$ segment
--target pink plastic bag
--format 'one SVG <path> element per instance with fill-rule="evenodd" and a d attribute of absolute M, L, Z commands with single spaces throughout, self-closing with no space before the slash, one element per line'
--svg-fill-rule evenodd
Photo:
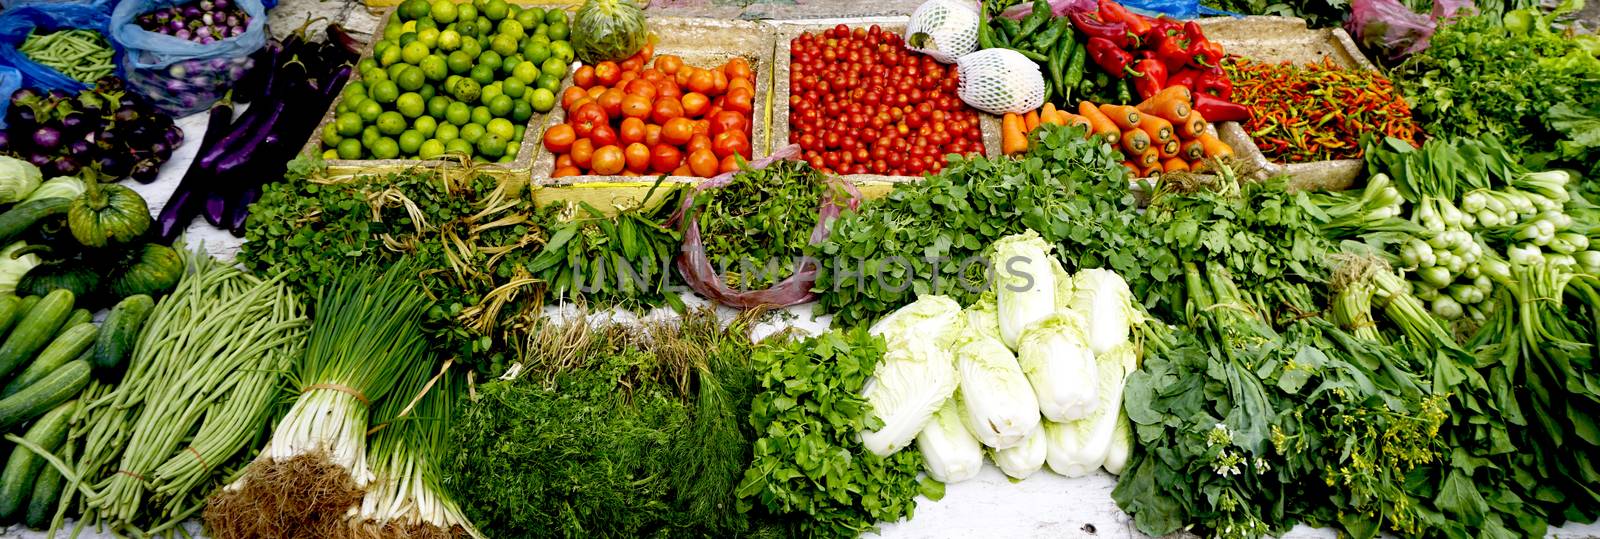
<path fill-rule="evenodd" d="M 1431 15 L 1418 14 L 1396 0 L 1353 0 L 1351 4 L 1351 18 L 1346 24 L 1348 30 L 1363 47 L 1381 53 L 1390 60 L 1397 61 L 1427 49 L 1429 41 L 1439 22 L 1452 18 L 1462 11 L 1474 9 L 1471 0 L 1435 0 Z"/>
<path fill-rule="evenodd" d="M 1063 16 L 1069 11 L 1077 10 L 1094 12 L 1097 8 L 1096 0 L 1049 0 L 1052 9 L 1053 15 L 1057 17 Z M 1025 1 L 1006 9 L 1001 13 L 1002 17 L 1020 20 L 1024 18 L 1032 12 L 1032 1 Z"/>
<path fill-rule="evenodd" d="M 674 263 L 685 281 L 698 295 L 728 306 L 744 309 L 762 306 L 785 307 L 813 301 L 816 295 L 811 291 L 820 270 L 820 263 L 808 257 L 802 258 L 796 273 L 771 287 L 760 290 L 737 290 L 728 286 L 713 266 L 702 242 L 696 216 L 689 213 L 693 204 L 693 195 L 685 198 L 679 209 L 668 221 L 669 227 L 687 218 L 681 250 Z M 852 183 L 833 176 L 830 181 L 837 182 L 850 197 L 842 203 L 831 195 L 837 190 L 829 190 L 830 195 L 820 204 L 817 223 L 809 240 L 814 246 L 827 238 L 833 221 L 845 211 L 858 209 L 864 197 Z M 799 145 L 788 145 L 777 150 L 771 156 L 749 163 L 752 169 L 764 168 L 774 162 L 799 155 Z M 711 178 L 696 187 L 694 194 L 721 187 L 731 182 L 735 173 L 730 172 Z"/>

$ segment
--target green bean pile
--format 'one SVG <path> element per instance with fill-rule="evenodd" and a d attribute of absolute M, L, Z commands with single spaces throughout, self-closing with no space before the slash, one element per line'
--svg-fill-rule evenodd
<path fill-rule="evenodd" d="M 99 32 L 83 29 L 75 29 L 44 34 L 32 33 L 18 49 L 33 61 L 59 71 L 71 78 L 87 84 L 111 74 L 115 68 L 113 58 L 114 52 L 107 40 Z"/>

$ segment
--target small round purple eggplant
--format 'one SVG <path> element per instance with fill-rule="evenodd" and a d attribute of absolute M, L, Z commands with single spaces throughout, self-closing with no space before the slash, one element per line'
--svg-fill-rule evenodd
<path fill-rule="evenodd" d="M 76 159 L 69 157 L 63 157 L 51 161 L 51 168 L 55 171 L 50 177 L 63 176 L 75 176 L 81 171 L 81 167 Z"/>
<path fill-rule="evenodd" d="M 41 127 L 32 134 L 32 142 L 39 148 L 46 151 L 52 151 L 60 147 L 62 140 L 60 131 L 54 128 L 48 127 Z"/>
<path fill-rule="evenodd" d="M 64 115 L 60 120 L 60 125 L 64 131 L 71 133 L 77 133 L 83 128 L 87 127 L 86 122 L 86 115 L 74 112 Z"/>
<path fill-rule="evenodd" d="M 49 166 L 53 160 L 52 156 L 36 153 L 28 156 L 27 161 L 40 169 L 44 169 Z"/>
<path fill-rule="evenodd" d="M 87 140 L 76 140 L 66 145 L 67 153 L 68 155 L 77 156 L 87 155 L 93 149 L 93 145 Z"/>
<path fill-rule="evenodd" d="M 160 163 L 154 160 L 146 159 L 134 164 L 129 174 L 136 181 L 147 184 L 153 182 L 159 176 L 160 168 Z"/>

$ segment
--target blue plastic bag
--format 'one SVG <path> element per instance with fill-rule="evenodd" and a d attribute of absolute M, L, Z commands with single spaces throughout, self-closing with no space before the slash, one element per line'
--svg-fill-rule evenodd
<path fill-rule="evenodd" d="M 89 4 L 63 4 L 31 5 L 0 11 L 0 66 L 12 67 L 21 74 L 24 86 L 44 90 L 59 89 L 74 93 L 86 90 L 89 86 L 54 69 L 34 62 L 16 48 L 37 28 L 46 31 L 78 29 L 91 29 L 105 33 L 109 21 L 107 13 Z"/>
<path fill-rule="evenodd" d="M 2 0 L 0 5 L 7 9 L 30 5 L 54 5 L 75 4 L 88 5 L 99 8 L 108 13 L 118 0 Z"/>
<path fill-rule="evenodd" d="M 0 129 L 4 129 L 6 125 L 5 119 L 8 108 L 11 95 L 21 88 L 22 84 L 22 78 L 20 72 L 13 68 L 0 66 Z"/>
<path fill-rule="evenodd" d="M 186 4 L 190 0 L 121 0 L 111 13 L 110 30 L 113 41 L 125 51 L 121 64 L 130 87 L 145 97 L 158 108 L 177 117 L 205 110 L 224 95 L 253 64 L 250 55 L 265 45 L 268 39 L 266 10 L 261 0 L 232 0 L 251 18 L 243 34 L 206 44 L 145 30 L 135 21 L 139 15 L 163 7 Z"/>
<path fill-rule="evenodd" d="M 1236 17 L 1241 15 L 1203 6 L 1196 0 L 1118 0 L 1124 6 L 1141 13 L 1153 16 L 1164 15 L 1178 19 L 1192 19 L 1201 16 L 1231 15 Z"/>

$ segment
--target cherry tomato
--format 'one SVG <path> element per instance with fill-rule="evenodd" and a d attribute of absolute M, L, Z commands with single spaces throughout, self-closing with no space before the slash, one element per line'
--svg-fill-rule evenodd
<path fill-rule="evenodd" d="M 614 145 L 606 145 L 594 150 L 592 158 L 592 169 L 596 175 L 615 175 L 623 171 L 626 164 L 625 157 L 622 150 Z"/>
<path fill-rule="evenodd" d="M 667 173 L 677 168 L 683 161 L 683 154 L 678 148 L 668 145 L 663 144 L 653 146 L 649 158 L 651 170 L 657 173 Z"/>
<path fill-rule="evenodd" d="M 546 148 L 553 153 L 561 154 L 570 151 L 575 140 L 576 136 L 573 126 L 564 123 L 552 127 L 544 132 L 543 141 Z"/>

